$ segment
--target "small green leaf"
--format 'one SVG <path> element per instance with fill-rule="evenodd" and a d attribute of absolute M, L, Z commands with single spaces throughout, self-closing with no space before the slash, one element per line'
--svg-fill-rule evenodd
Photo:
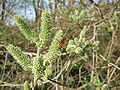
<path fill-rule="evenodd" d="M 99 41 L 95 41 L 92 45 L 96 47 L 98 46 L 100 42 Z"/>
<path fill-rule="evenodd" d="M 106 90 L 108 86 L 109 85 L 106 84 L 102 85 L 101 90 Z"/>
<path fill-rule="evenodd" d="M 74 41 L 75 45 L 78 46 L 79 46 L 80 43 L 78 38 L 76 37 L 75 36 Z"/>
<path fill-rule="evenodd" d="M 82 39 L 85 38 L 85 34 L 88 29 L 87 30 L 87 26 L 84 26 L 82 31 L 80 33 L 79 37 L 79 41 L 80 41 L 84 40 Z"/>
<path fill-rule="evenodd" d="M 77 47 L 75 50 L 75 53 L 80 53 L 82 51 L 81 47 Z"/>
<path fill-rule="evenodd" d="M 98 77 L 94 76 L 91 78 L 91 82 L 95 85 L 97 86 L 101 84 L 101 83 Z"/>

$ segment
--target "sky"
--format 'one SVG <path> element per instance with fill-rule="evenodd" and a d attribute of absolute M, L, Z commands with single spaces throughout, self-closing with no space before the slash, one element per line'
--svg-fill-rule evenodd
<path fill-rule="evenodd" d="M 23 8 L 19 8 L 18 5 L 15 9 L 15 13 L 16 12 L 18 16 L 23 16 L 25 19 L 30 20 L 35 20 L 35 13 L 33 7 L 33 6 L 28 4 L 28 7 L 27 5 L 26 10 Z M 47 7 L 48 5 L 48 0 L 44 0 L 44 6 Z M 99 0 L 93 0 L 97 3 Z M 54 4 L 54 0 L 51 0 L 53 4 Z M 25 0 L 23 0 L 23 1 L 24 1 Z M 76 1 L 77 1 L 78 0 L 76 0 Z M 23 6 L 24 6 L 24 5 L 23 4 Z M 17 7 L 18 7 L 18 8 L 17 9 Z"/>
<path fill-rule="evenodd" d="M 32 6 L 28 6 L 30 7 L 26 8 L 26 12 L 25 10 L 20 10 L 16 11 L 18 15 L 19 14 L 21 16 L 27 16 L 23 18 L 25 18 L 29 20 L 35 20 L 35 15 L 34 10 Z M 44 0 L 44 4 L 45 6 L 48 5 L 48 0 Z M 54 2 L 54 0 L 50 0 L 52 1 L 53 4 Z M 95 0 L 93 1 L 98 2 L 98 0 Z M 76 1 L 77 1 L 78 0 L 76 0 Z"/>

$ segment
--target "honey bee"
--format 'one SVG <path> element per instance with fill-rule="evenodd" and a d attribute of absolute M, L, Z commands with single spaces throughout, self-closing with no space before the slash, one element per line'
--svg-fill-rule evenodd
<path fill-rule="evenodd" d="M 65 44 L 65 38 L 61 38 L 63 39 L 59 42 L 58 48 L 61 49 Z"/>

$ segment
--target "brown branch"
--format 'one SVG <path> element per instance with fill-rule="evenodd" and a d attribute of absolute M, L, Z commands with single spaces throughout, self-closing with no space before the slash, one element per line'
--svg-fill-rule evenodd
<path fill-rule="evenodd" d="M 112 66 L 119 70 L 120 70 L 120 68 L 117 66 L 116 65 L 117 63 L 114 64 L 110 62 L 109 65 L 109 66 L 102 67 L 102 69 L 111 67 Z M 98 56 L 105 61 L 108 61 L 106 58 L 101 55 Z M 118 57 L 118 59 L 119 59 L 119 58 Z M 118 60 L 117 59 L 117 61 L 118 61 Z"/>
<path fill-rule="evenodd" d="M 10 87 L 23 87 L 23 84 L 17 84 L 7 83 L 0 80 L 0 86 L 3 87 L 9 86 Z"/>

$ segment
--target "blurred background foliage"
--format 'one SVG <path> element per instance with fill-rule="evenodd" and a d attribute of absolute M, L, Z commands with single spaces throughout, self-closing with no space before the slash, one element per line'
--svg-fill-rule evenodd
<path fill-rule="evenodd" d="M 20 84 L 27 80 L 27 81 L 31 82 L 33 79 L 31 72 L 27 72 L 22 69 L 4 47 L 4 45 L 11 43 L 19 47 L 26 52 L 36 53 L 36 46 L 32 42 L 28 42 L 23 35 L 19 32 L 18 28 L 15 23 L 15 22 L 12 18 L 13 15 L 18 15 L 24 17 L 25 19 L 32 29 L 32 30 L 36 35 L 39 33 L 41 24 L 41 16 L 43 10 L 48 10 L 52 15 L 52 34 L 54 34 L 58 29 L 62 29 L 64 33 L 63 42 L 59 43 L 63 46 L 60 46 L 60 50 L 64 53 L 68 50 L 69 54 L 61 55 L 55 63 L 54 72 L 51 77 L 55 77 L 60 71 L 63 67 L 67 61 L 72 61 L 72 63 L 66 72 L 64 72 L 58 80 L 58 82 L 67 86 L 71 88 L 79 88 L 78 90 L 105 90 L 106 86 L 110 90 L 119 90 L 120 88 L 120 49 L 120 0 L 93 0 L 95 1 L 89 0 L 49 0 L 1 0 L 0 3 L 0 90 L 22 90 L 22 87 L 18 85 L 13 87 L 10 85 Z M 40 86 L 38 90 L 57 90 L 56 87 L 48 83 L 48 84 Z M 82 32 L 86 25 L 88 29 L 86 32 Z M 78 36 L 82 33 L 83 35 L 82 39 Z M 94 74 L 91 72 L 94 68 Z M 83 89 L 79 89 L 82 85 Z M 78 38 L 81 41 L 77 42 Z M 9 86 L 3 86 L 7 84 Z M 62 90 L 67 90 L 66 88 Z M 83 85 L 88 84 L 85 86 Z M 88 83 L 91 82 L 91 84 Z M 48 45 L 49 47 L 49 42 Z M 71 49 L 72 46 L 72 51 Z"/>

